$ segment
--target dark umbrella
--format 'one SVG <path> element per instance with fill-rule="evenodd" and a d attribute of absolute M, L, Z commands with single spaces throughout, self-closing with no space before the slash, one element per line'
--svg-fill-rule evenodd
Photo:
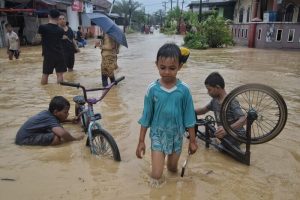
<path fill-rule="evenodd" d="M 105 15 L 100 13 L 95 13 L 91 14 L 87 14 L 87 16 L 90 18 L 92 22 L 101 27 L 104 32 L 109 35 L 118 43 L 128 48 L 127 40 L 126 39 L 125 35 L 121 29 L 115 24 L 115 22 Z"/>

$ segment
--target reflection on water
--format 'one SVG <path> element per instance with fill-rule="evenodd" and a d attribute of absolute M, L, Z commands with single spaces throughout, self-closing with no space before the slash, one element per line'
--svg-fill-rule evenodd
<path fill-rule="evenodd" d="M 142 112 L 143 100 L 148 84 L 159 77 L 155 64 L 157 50 L 164 42 L 171 41 L 181 45 L 183 41 L 181 36 L 147 35 L 133 34 L 128 36 L 129 49 L 122 47 L 118 61 L 120 68 L 117 75 L 127 77 L 106 96 L 102 103 L 95 105 L 95 112 L 101 112 L 103 118 L 101 123 L 115 138 L 120 149 L 122 159 L 120 163 L 93 157 L 83 141 L 76 142 L 56 147 L 20 147 L 13 144 L 16 132 L 23 122 L 29 117 L 48 107 L 49 100 L 56 95 L 64 95 L 71 103 L 70 116 L 74 115 L 73 96 L 81 94 L 76 88 L 64 87 L 56 84 L 56 75 L 50 75 L 48 86 L 40 86 L 42 59 L 40 46 L 32 47 L 23 47 L 20 60 L 9 61 L 6 57 L 5 49 L 0 49 L 0 137 L 0 178 L 12 178 L 17 181 L 0 181 L 0 199 L 113 199 L 117 198 L 128 199 L 285 199 L 298 199 L 300 195 L 299 189 L 300 185 L 300 139 L 298 135 L 300 115 L 300 78 L 300 53 L 295 51 L 251 49 L 238 47 L 223 49 L 191 50 L 191 56 L 177 76 L 190 85 L 196 108 L 205 105 L 210 101 L 203 83 L 207 75 L 214 71 L 219 71 L 225 78 L 227 91 L 246 83 L 264 83 L 274 88 L 286 99 L 289 115 L 286 126 L 280 135 L 268 143 L 251 146 L 251 167 L 239 163 L 213 149 L 206 149 L 203 143 L 199 140 L 199 150 L 191 158 L 184 178 L 164 172 L 166 183 L 160 188 L 149 187 L 150 155 L 149 139 L 147 137 L 147 151 L 143 160 L 138 160 L 135 156 L 135 149 L 137 144 L 139 129 L 137 122 Z M 65 74 L 65 80 L 73 82 L 79 82 L 88 88 L 97 87 L 101 85 L 100 70 L 100 50 L 94 48 L 92 43 L 76 55 L 75 72 Z M 67 124 L 64 126 L 73 134 L 79 134 L 82 129 L 78 126 Z M 92 92 L 90 96 L 100 96 L 98 92 Z M 187 143 L 182 154 L 186 155 Z M 180 162 L 180 166 L 185 159 L 183 155 Z"/>

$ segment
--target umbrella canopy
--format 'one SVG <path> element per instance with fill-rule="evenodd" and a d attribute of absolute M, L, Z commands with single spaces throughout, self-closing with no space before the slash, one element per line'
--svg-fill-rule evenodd
<path fill-rule="evenodd" d="M 121 29 L 115 24 L 115 22 L 105 15 L 100 13 L 94 13 L 90 14 L 87 14 L 88 18 L 90 18 L 92 22 L 101 27 L 104 32 L 109 35 L 118 43 L 128 48 L 127 40 L 126 39 L 125 35 Z"/>

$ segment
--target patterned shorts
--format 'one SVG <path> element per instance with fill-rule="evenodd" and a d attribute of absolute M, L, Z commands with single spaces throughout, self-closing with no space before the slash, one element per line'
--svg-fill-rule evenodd
<path fill-rule="evenodd" d="M 107 77 L 112 77 L 114 74 L 114 70 L 118 68 L 117 61 L 117 56 L 115 55 L 105 55 L 107 56 L 102 56 L 101 69 L 101 74 L 104 75 L 109 76 Z"/>
<path fill-rule="evenodd" d="M 154 131 L 150 131 L 151 145 L 151 150 L 154 151 L 159 151 L 165 154 L 166 155 L 174 153 L 174 152 L 180 154 L 182 150 L 183 138 L 183 134 L 177 133 L 170 130 L 165 130 L 157 129 Z"/>

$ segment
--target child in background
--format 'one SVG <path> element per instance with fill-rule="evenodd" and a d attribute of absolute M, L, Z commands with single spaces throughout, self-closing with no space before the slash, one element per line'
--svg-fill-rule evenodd
<path fill-rule="evenodd" d="M 57 145 L 66 142 L 74 141 L 83 139 L 84 135 L 76 137 L 72 136 L 69 132 L 64 129 L 60 123 L 63 122 L 72 122 L 77 123 L 77 119 L 67 120 L 70 104 L 64 97 L 60 96 L 55 96 L 51 101 L 49 105 L 49 109 L 41 112 L 34 116 L 28 119 L 22 126 L 19 130 L 16 136 L 15 143 L 19 145 L 41 145 L 39 146 Z"/>
<path fill-rule="evenodd" d="M 6 35 L 7 37 L 7 53 L 9 56 L 9 60 L 13 60 L 13 56 L 14 57 L 17 59 L 19 58 L 20 52 L 20 43 L 18 35 L 13 31 L 12 27 L 8 22 L 5 26 L 5 27 L 7 31 Z"/>
<path fill-rule="evenodd" d="M 139 141 L 136 151 L 136 156 L 141 159 L 145 152 L 146 148 L 145 143 L 145 136 L 148 128 L 150 127 L 152 169 L 151 176 L 153 179 L 159 181 L 162 176 L 165 162 L 165 158 L 167 155 L 167 169 L 172 172 L 176 173 L 177 171 L 178 162 L 182 149 L 183 135 L 187 127 L 190 136 L 189 143 L 189 152 L 192 154 L 196 152 L 197 148 L 194 126 L 196 121 L 192 97 L 188 85 L 175 77 L 182 66 L 181 55 L 179 47 L 175 44 L 169 43 L 162 46 L 158 51 L 156 61 L 156 65 L 161 78 L 151 83 L 148 87 L 148 89 L 144 99 L 144 108 L 142 116 L 138 123 L 141 124 Z"/>

